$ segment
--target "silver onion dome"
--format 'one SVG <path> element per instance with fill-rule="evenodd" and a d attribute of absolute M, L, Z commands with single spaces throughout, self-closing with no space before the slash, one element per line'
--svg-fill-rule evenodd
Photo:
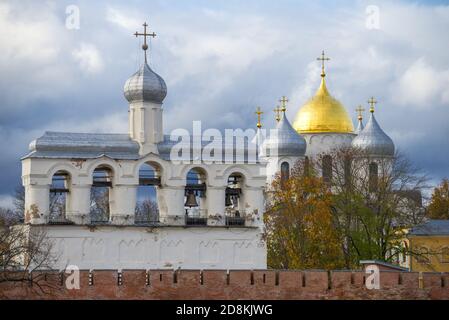
<path fill-rule="evenodd" d="M 164 80 L 149 67 L 147 63 L 144 63 L 140 69 L 133 75 L 127 80 L 124 86 L 124 93 L 125 97 L 129 102 L 138 101 L 145 101 L 158 103 L 162 103 L 167 94 L 167 88 Z"/>
<path fill-rule="evenodd" d="M 352 146 L 361 150 L 372 156 L 393 156 L 395 151 L 395 147 L 393 142 L 391 138 L 382 130 L 375 118 L 373 110 L 371 111 L 371 115 L 369 120 L 366 125 L 358 134 L 352 141 Z"/>
<path fill-rule="evenodd" d="M 264 140 L 263 144 L 264 156 L 268 157 L 271 156 L 304 156 L 306 151 L 306 142 L 304 138 L 294 129 L 284 114 L 277 124 L 276 128 L 269 133 L 269 137 Z"/>

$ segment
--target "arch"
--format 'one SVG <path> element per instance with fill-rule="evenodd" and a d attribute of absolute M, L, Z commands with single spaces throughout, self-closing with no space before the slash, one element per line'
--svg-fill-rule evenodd
<path fill-rule="evenodd" d="M 290 166 L 289 162 L 285 161 L 283 161 L 280 166 L 281 180 L 282 183 L 285 183 L 290 177 Z"/>
<path fill-rule="evenodd" d="M 89 163 L 86 173 L 89 178 L 91 183 L 92 183 L 93 173 L 98 167 L 105 167 L 110 169 L 115 179 L 117 179 L 120 177 L 121 171 L 119 164 L 115 161 L 111 159 L 106 157 L 102 157 L 102 158 L 96 160 L 91 163 Z"/>
<path fill-rule="evenodd" d="M 65 170 L 57 170 L 51 177 L 51 182 L 49 192 L 49 218 L 50 222 L 62 222 L 66 220 L 66 216 L 69 210 L 68 206 L 70 202 L 71 180 L 71 175 L 69 171 Z"/>
<path fill-rule="evenodd" d="M 252 176 L 242 165 L 232 165 L 224 170 L 222 176 L 223 176 L 223 180 L 222 181 L 223 185 L 226 185 L 230 175 L 236 173 L 238 173 L 245 177 L 245 184 L 250 178 L 251 180 Z"/>
<path fill-rule="evenodd" d="M 73 182 L 73 179 L 77 177 L 78 172 L 80 171 L 70 163 L 63 162 L 65 163 L 57 163 L 53 165 L 48 169 L 46 174 L 48 178 L 48 184 L 52 184 L 52 178 L 56 172 L 60 171 L 64 171 L 70 174 L 71 179 Z"/>
<path fill-rule="evenodd" d="M 225 192 L 225 224 L 229 226 L 234 225 L 245 225 L 245 209 L 246 183 L 246 179 L 245 175 L 238 171 L 235 171 L 228 175 Z"/>
<path fill-rule="evenodd" d="M 138 172 L 138 179 L 139 183 L 136 191 L 135 222 L 138 224 L 155 223 L 159 222 L 159 217 L 158 194 L 161 183 L 162 167 L 157 162 L 147 161 L 140 164 L 140 168 Z"/>
<path fill-rule="evenodd" d="M 181 171 L 181 180 L 182 178 L 185 185 L 187 181 L 186 182 L 187 174 L 192 170 L 197 170 L 202 174 L 204 179 L 207 181 L 209 181 L 210 177 L 212 177 L 215 175 L 211 174 L 211 173 L 207 167 L 203 165 L 199 165 L 191 164 L 190 165 L 186 165 Z"/>
<path fill-rule="evenodd" d="M 171 174 L 170 165 L 166 163 L 166 162 L 155 156 L 151 154 L 137 161 L 133 169 L 133 174 L 136 178 L 139 174 L 140 169 L 143 164 L 148 164 L 156 168 L 160 171 L 161 181 L 162 184 L 165 184 L 166 179 L 171 176 Z"/>
<path fill-rule="evenodd" d="M 90 217 L 91 223 L 105 223 L 110 221 L 111 211 L 111 205 L 114 201 L 113 194 L 111 190 L 114 184 L 115 175 L 114 169 L 108 164 L 99 164 L 93 169 L 91 176 L 92 185 L 90 195 Z"/>
<path fill-rule="evenodd" d="M 207 214 L 208 204 L 206 198 L 208 173 L 206 169 L 202 167 L 194 166 L 185 174 L 185 190 L 184 205 L 187 225 L 207 225 Z"/>

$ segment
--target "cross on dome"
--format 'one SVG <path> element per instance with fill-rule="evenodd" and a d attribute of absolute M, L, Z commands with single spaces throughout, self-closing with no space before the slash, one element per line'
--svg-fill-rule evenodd
<path fill-rule="evenodd" d="M 329 57 L 325 57 L 325 54 L 323 49 L 321 56 L 316 59 L 319 61 L 321 61 L 322 65 L 322 70 L 321 77 L 325 77 L 325 61 L 329 61 L 330 59 Z"/>
<path fill-rule="evenodd" d="M 281 104 L 281 111 L 285 113 L 286 111 L 286 106 L 289 101 L 287 97 L 283 96 L 282 97 L 279 101 Z"/>
<path fill-rule="evenodd" d="M 262 127 L 261 120 L 261 115 L 265 112 L 261 111 L 261 108 L 259 107 L 257 107 L 255 114 L 256 114 L 258 119 L 257 124 L 257 128 L 261 128 Z"/>
<path fill-rule="evenodd" d="M 279 106 L 275 106 L 277 107 L 272 111 L 274 111 L 276 115 L 275 118 L 277 122 L 279 122 L 281 118 L 280 117 L 280 112 L 282 111 L 280 107 Z"/>
<path fill-rule="evenodd" d="M 374 110 L 376 104 L 377 104 L 378 101 L 373 98 L 375 97 L 371 97 L 368 101 L 368 102 L 370 105 L 370 110 L 368 110 L 372 113 L 374 113 L 374 112 L 375 108 Z"/>
<path fill-rule="evenodd" d="M 363 118 L 363 114 L 362 114 L 365 110 L 360 104 L 355 110 L 358 114 L 358 120 L 362 120 Z"/>
<path fill-rule="evenodd" d="M 144 53 L 145 59 L 145 63 L 147 63 L 147 56 L 146 52 L 148 48 L 147 41 L 147 37 L 153 37 L 153 38 L 157 35 L 153 32 L 151 33 L 147 33 L 147 28 L 148 26 L 146 22 L 143 24 L 144 30 L 143 34 L 136 31 L 134 34 L 136 37 L 137 38 L 139 36 L 143 36 L 144 40 L 144 44 L 142 46 L 142 50 L 143 48 L 145 55 Z"/>

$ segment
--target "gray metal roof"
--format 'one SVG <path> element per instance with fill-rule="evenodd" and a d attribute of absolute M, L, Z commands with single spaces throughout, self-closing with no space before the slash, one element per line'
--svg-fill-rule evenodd
<path fill-rule="evenodd" d="M 164 141 L 158 144 L 158 152 L 162 159 L 169 161 L 177 160 L 190 161 L 200 160 L 199 159 L 200 154 L 203 161 L 213 161 L 231 163 L 259 163 L 257 145 L 252 140 L 253 136 L 242 136 L 243 142 L 240 146 L 235 137 L 230 141 L 224 139 L 218 138 L 215 140 L 212 138 L 206 140 L 204 136 L 202 137 L 189 136 L 177 137 L 179 140 L 172 141 L 170 135 L 164 135 Z M 184 152 L 179 154 L 171 154 L 172 149 L 176 144 L 178 150 L 182 148 Z M 216 146 L 221 152 L 218 154 L 214 154 L 213 146 Z"/>
<path fill-rule="evenodd" d="M 84 159 L 91 158 L 97 158 L 104 155 L 114 159 L 139 159 L 139 144 L 131 139 L 128 134 L 109 134 L 87 133 L 44 132 L 44 135 L 31 142 L 29 147 L 30 153 L 21 159 L 32 158 L 80 158 Z"/>
<path fill-rule="evenodd" d="M 410 230 L 409 235 L 423 236 L 428 235 L 445 235 L 449 236 L 449 220 L 428 220 L 428 221 L 420 225 L 414 227 Z"/>
<path fill-rule="evenodd" d="M 352 142 L 352 147 L 359 148 L 366 152 L 370 155 L 377 156 L 394 156 L 395 147 L 392 140 L 381 128 L 377 122 L 375 118 L 373 113 L 371 113 L 370 119 L 362 131 L 359 132 Z"/>
<path fill-rule="evenodd" d="M 291 125 L 287 118 L 284 114 L 278 123 L 274 131 L 274 135 L 270 135 L 270 137 L 266 139 L 263 144 L 264 156 L 302 156 L 305 154 L 307 145 L 305 140 Z"/>
<path fill-rule="evenodd" d="M 125 97 L 129 102 L 136 101 L 147 101 L 159 103 L 162 103 L 167 94 L 167 88 L 165 83 L 163 79 L 150 68 L 147 63 L 144 63 L 138 71 L 127 80 L 124 86 L 124 93 Z"/>
<path fill-rule="evenodd" d="M 364 125 L 362 119 L 359 119 L 358 121 L 358 125 L 355 131 L 355 134 L 359 134 L 364 128 Z"/>

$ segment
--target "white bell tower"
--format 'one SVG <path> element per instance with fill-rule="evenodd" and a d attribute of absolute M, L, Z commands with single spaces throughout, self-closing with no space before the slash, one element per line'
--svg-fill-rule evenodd
<path fill-rule="evenodd" d="M 144 36 L 144 44 L 141 46 L 144 51 L 145 62 L 137 72 L 126 81 L 124 88 L 124 94 L 129 103 L 129 136 L 140 144 L 140 155 L 151 153 L 158 153 L 156 144 L 163 141 L 163 131 L 162 104 L 167 92 L 167 88 L 164 80 L 150 68 L 147 62 L 147 52 L 148 48 L 147 41 L 147 37 L 156 37 L 155 32 L 147 33 L 147 24 L 144 22 L 144 33 L 134 33 L 135 37 Z"/>

